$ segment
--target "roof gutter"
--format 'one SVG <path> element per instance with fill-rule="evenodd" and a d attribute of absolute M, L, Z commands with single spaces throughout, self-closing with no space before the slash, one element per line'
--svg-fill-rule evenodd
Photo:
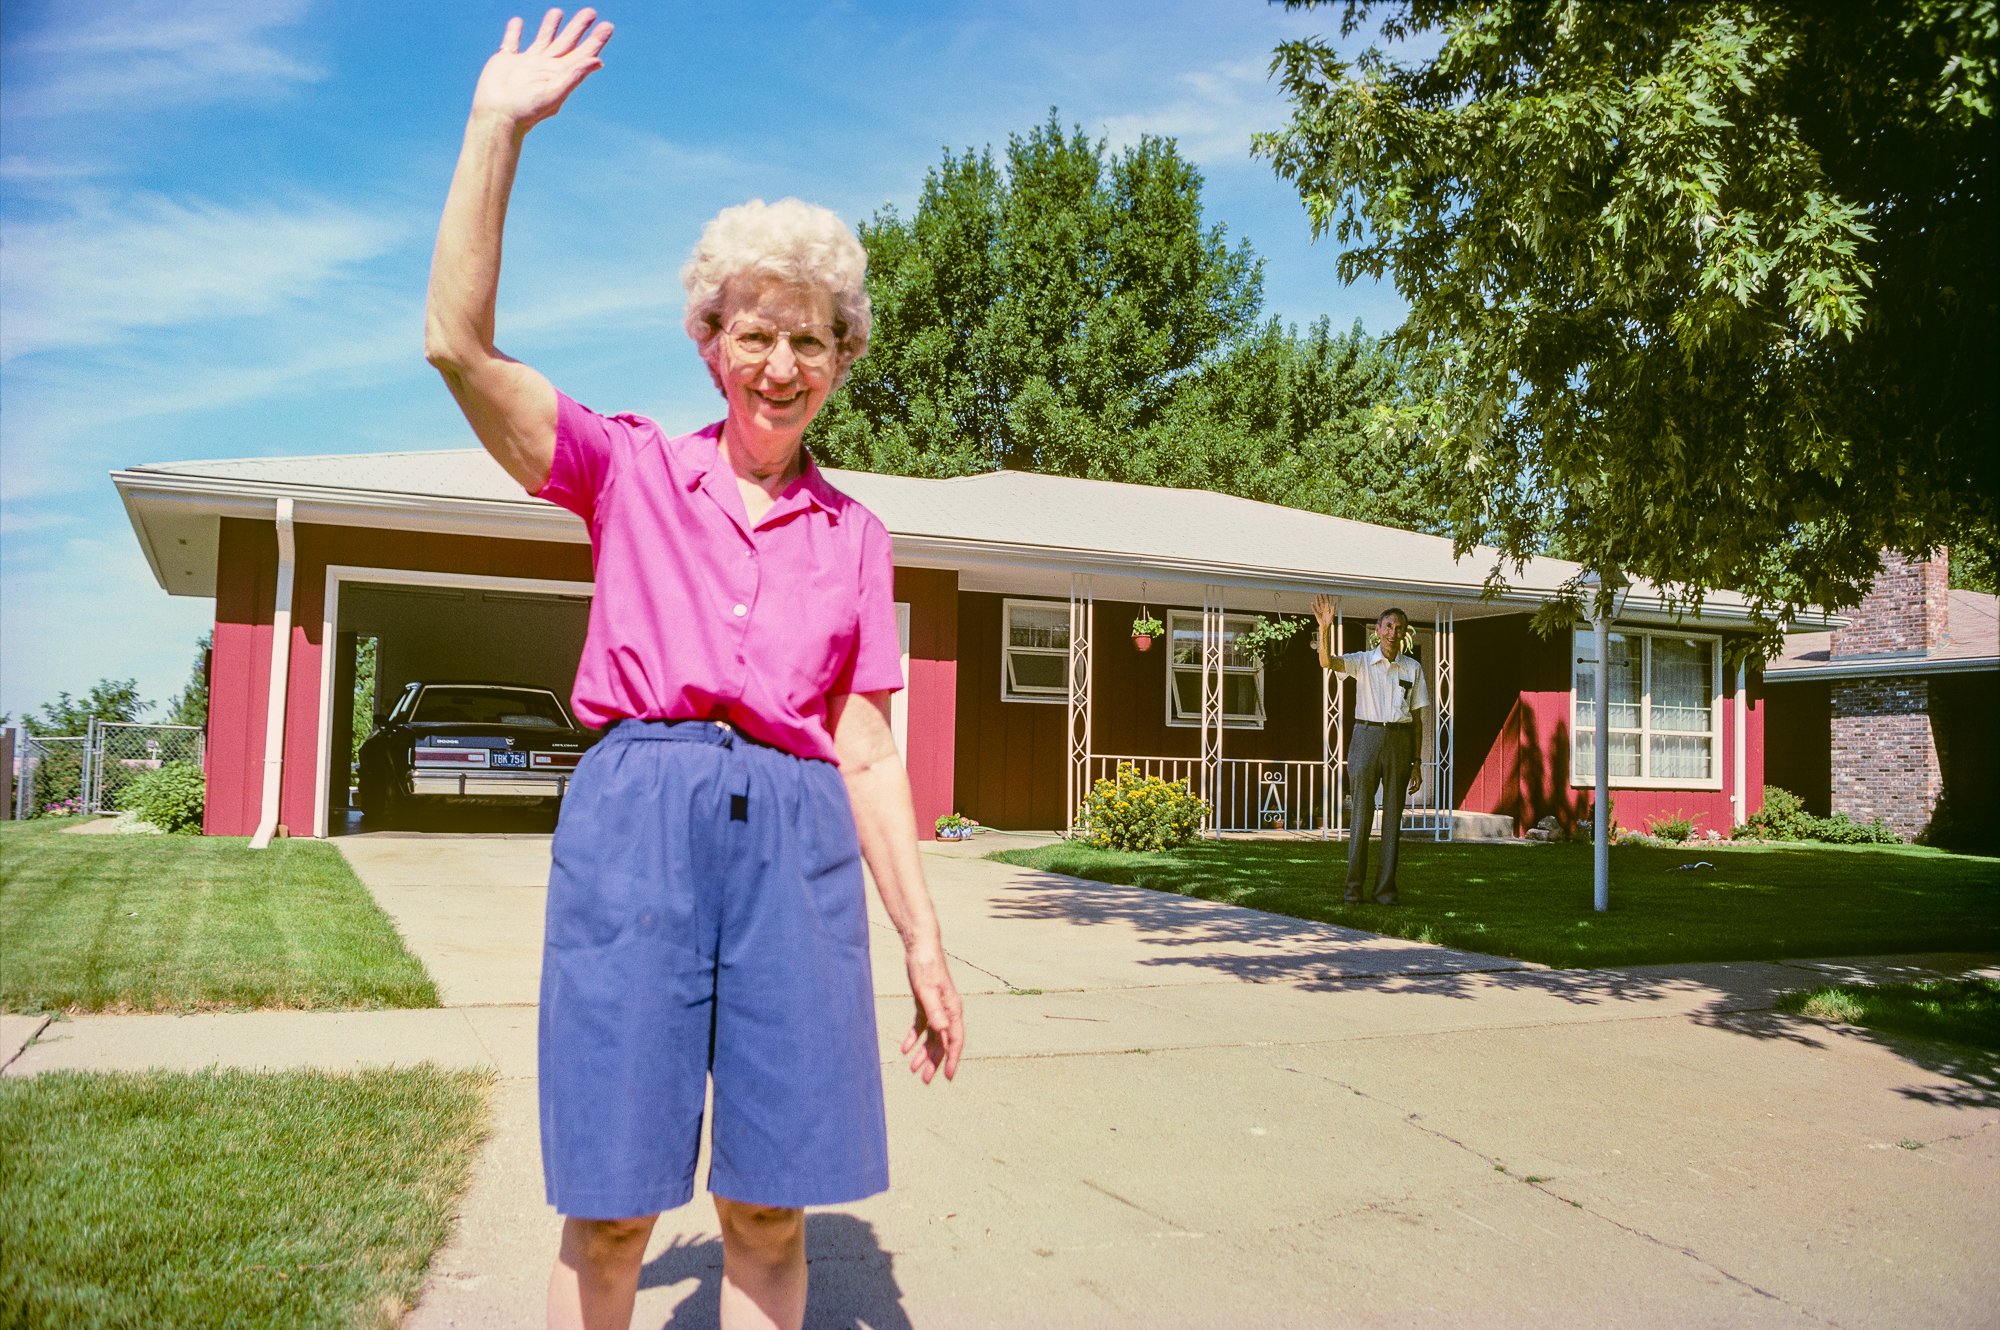
<path fill-rule="evenodd" d="M 2000 656 L 1984 656 L 1932 658 L 1915 655 L 1883 659 L 1867 659 L 1794 668 L 1766 668 L 1764 677 L 1767 685 L 1863 678 L 1986 672 L 2000 670 Z"/>
<path fill-rule="evenodd" d="M 274 505 L 279 560 L 272 621 L 272 636 L 260 821 L 250 841 L 250 849 L 266 849 L 276 833 L 280 812 L 293 594 L 296 565 L 293 499 L 279 497 Z"/>

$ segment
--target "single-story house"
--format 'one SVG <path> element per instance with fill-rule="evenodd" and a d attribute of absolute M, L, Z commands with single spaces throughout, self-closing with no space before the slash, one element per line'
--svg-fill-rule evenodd
<path fill-rule="evenodd" d="M 1823 817 L 1838 812 L 1863 822 L 1879 818 L 1901 835 L 1971 848 L 2000 844 L 1994 821 L 2000 742 L 2000 597 L 1949 588 L 1947 555 L 1940 550 L 1924 561 L 1885 552 L 1884 567 L 1864 599 L 1838 630 L 1793 633 L 1765 672 L 1770 705 L 1768 783 L 1798 794 L 1809 811 Z"/>
<path fill-rule="evenodd" d="M 1239 644 L 1258 616 L 1309 614 L 1316 592 L 1339 598 L 1341 648 L 1363 650 L 1372 620 L 1393 604 L 1410 615 L 1435 699 L 1422 788 L 1405 817 L 1411 832 L 1515 834 L 1550 815 L 1573 827 L 1591 803 L 1594 646 L 1588 625 L 1550 639 L 1531 632 L 1529 617 L 1577 567 L 1554 559 L 1530 562 L 1499 595 L 1482 595 L 1491 550 L 1455 558 L 1449 540 L 1212 493 L 1004 471 L 945 480 L 829 470 L 829 479 L 880 515 L 892 534 L 909 684 L 894 712 L 925 835 L 937 815 L 956 810 L 994 828 L 1064 828 L 1088 786 L 1124 761 L 1191 785 L 1214 804 L 1213 830 L 1339 831 L 1352 684 L 1330 685 L 1304 632 L 1258 660 Z M 170 594 L 214 597 L 207 832 L 238 835 L 280 824 L 295 835 L 325 836 L 345 823 L 355 645 L 375 638 L 380 699 L 414 678 L 502 679 L 569 689 L 593 585 L 586 529 L 572 514 L 521 493 L 479 450 L 186 462 L 137 466 L 112 476 L 156 579 Z M 1611 784 L 1621 825 L 1677 813 L 1723 831 L 1755 810 L 1764 780 L 1763 680 L 1728 647 L 1750 633 L 1747 604 L 1728 593 L 1709 597 L 1698 618 L 1678 623 L 1643 584 L 1626 599 L 1611 640 Z M 1163 622 L 1164 640 L 1141 652 L 1129 629 L 1142 612 Z"/>

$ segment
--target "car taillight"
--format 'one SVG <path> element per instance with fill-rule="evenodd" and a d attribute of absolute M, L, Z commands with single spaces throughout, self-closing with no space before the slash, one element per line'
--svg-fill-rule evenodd
<path fill-rule="evenodd" d="M 581 755 L 576 753 L 560 753 L 536 752 L 531 755 L 532 767 L 568 769 L 577 766 Z"/>
<path fill-rule="evenodd" d="M 489 767 L 489 753 L 484 749 L 443 748 L 419 745 L 413 749 L 413 762 L 422 765 L 472 767 Z"/>

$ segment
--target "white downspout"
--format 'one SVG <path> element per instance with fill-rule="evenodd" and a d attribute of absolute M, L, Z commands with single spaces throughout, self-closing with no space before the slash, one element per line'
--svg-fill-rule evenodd
<path fill-rule="evenodd" d="M 252 849 L 267 849 L 277 829 L 280 807 L 291 626 L 296 554 L 294 534 L 294 502 L 289 497 L 276 500 L 275 521 L 279 555 L 277 585 L 275 591 L 260 822 L 249 844 Z"/>
<path fill-rule="evenodd" d="M 1747 823 L 1748 813 L 1747 770 L 1747 738 L 1748 720 L 1747 697 L 1747 659 L 1739 662 L 1737 669 L 1735 703 L 1735 721 L 1732 746 L 1733 785 L 1732 812 L 1733 826 L 1740 827 Z"/>

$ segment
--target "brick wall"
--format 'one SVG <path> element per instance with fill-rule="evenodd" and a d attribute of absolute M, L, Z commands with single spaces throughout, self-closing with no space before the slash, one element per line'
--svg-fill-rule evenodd
<path fill-rule="evenodd" d="M 1885 550 L 1883 569 L 1860 604 L 1849 613 L 1850 625 L 1834 632 L 1830 651 L 1834 658 L 1904 652 L 1915 653 L 1936 649 L 1948 632 L 1948 559 L 1941 549 L 1925 560 L 1915 561 Z"/>
<path fill-rule="evenodd" d="M 1833 811 L 1863 822 L 1879 818 L 1904 837 L 1912 839 L 1927 828 L 1944 786 L 1931 717 L 1931 681 L 1924 676 L 1892 676 L 1834 683 L 1831 690 Z"/>

